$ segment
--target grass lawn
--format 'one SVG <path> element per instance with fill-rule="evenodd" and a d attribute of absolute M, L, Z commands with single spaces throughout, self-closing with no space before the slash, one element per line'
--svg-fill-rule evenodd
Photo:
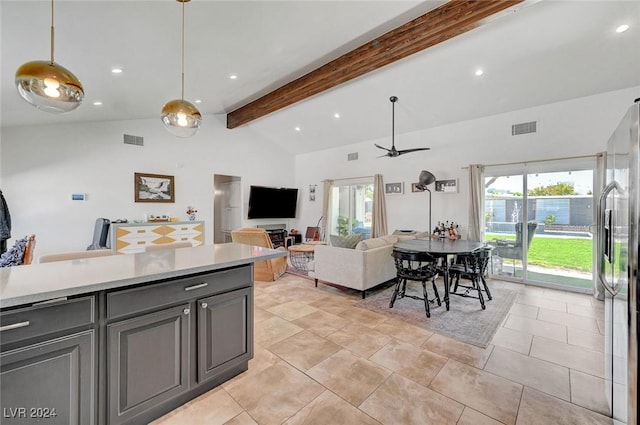
<path fill-rule="evenodd" d="M 592 240 L 584 238 L 571 238 L 537 237 L 534 236 L 528 255 L 528 264 L 545 267 L 590 272 L 592 269 L 592 253 L 593 251 Z M 494 239 L 515 239 L 515 235 L 511 236 L 500 234 L 486 233 L 486 240 L 490 241 Z"/>

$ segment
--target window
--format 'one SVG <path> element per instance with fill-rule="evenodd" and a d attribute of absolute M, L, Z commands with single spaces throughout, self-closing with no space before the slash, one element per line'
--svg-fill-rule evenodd
<path fill-rule="evenodd" d="M 374 186 L 372 179 L 337 180 L 331 188 L 330 201 L 330 213 L 328 230 L 330 234 L 347 235 L 360 233 L 363 239 L 369 238 L 371 234 Z"/>
<path fill-rule="evenodd" d="M 487 166 L 485 170 L 485 238 L 494 248 L 492 265 L 494 274 L 507 275 L 517 280 L 554 286 L 577 291 L 590 291 L 592 287 L 593 271 L 593 252 L 594 236 L 590 225 L 593 221 L 595 158 L 586 158 L 558 161 L 536 162 L 512 166 Z"/>

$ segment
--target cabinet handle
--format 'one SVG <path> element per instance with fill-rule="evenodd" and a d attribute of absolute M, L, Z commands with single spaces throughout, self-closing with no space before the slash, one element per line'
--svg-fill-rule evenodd
<path fill-rule="evenodd" d="M 205 309 L 209 306 L 208 305 L 206 302 L 202 302 L 201 305 L 202 308 Z"/>
<path fill-rule="evenodd" d="M 190 314 L 190 309 L 188 308 L 184 308 L 183 310 L 183 314 L 186 315 Z"/>
<path fill-rule="evenodd" d="M 202 283 L 194 285 L 187 287 L 184 288 L 185 291 L 190 291 L 206 287 L 208 284 L 209 283 L 206 282 Z"/>
<path fill-rule="evenodd" d="M 25 322 L 21 322 L 9 325 L 1 326 L 0 328 L 0 332 L 5 331 L 16 329 L 29 326 L 31 322 L 27 321 L 23 321 Z"/>

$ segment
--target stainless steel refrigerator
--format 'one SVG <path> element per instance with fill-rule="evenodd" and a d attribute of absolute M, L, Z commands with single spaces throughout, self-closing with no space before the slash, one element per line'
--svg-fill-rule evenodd
<path fill-rule="evenodd" d="M 601 193 L 598 206 L 598 261 L 597 268 L 600 282 L 605 290 L 605 367 L 606 395 L 615 424 L 638 425 L 637 405 L 638 363 L 638 321 L 639 291 L 638 261 L 640 238 L 640 99 L 636 99 L 608 141 L 606 160 L 606 183 Z"/>

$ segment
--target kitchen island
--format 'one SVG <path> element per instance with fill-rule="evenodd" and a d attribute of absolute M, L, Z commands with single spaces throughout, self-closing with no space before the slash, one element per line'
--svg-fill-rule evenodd
<path fill-rule="evenodd" d="M 2 424 L 48 423 L 53 424 L 130 424 L 147 423 L 246 370 L 253 355 L 253 262 L 287 255 L 281 251 L 231 243 L 225 244 L 31 265 L 0 269 L 0 381 Z"/>

